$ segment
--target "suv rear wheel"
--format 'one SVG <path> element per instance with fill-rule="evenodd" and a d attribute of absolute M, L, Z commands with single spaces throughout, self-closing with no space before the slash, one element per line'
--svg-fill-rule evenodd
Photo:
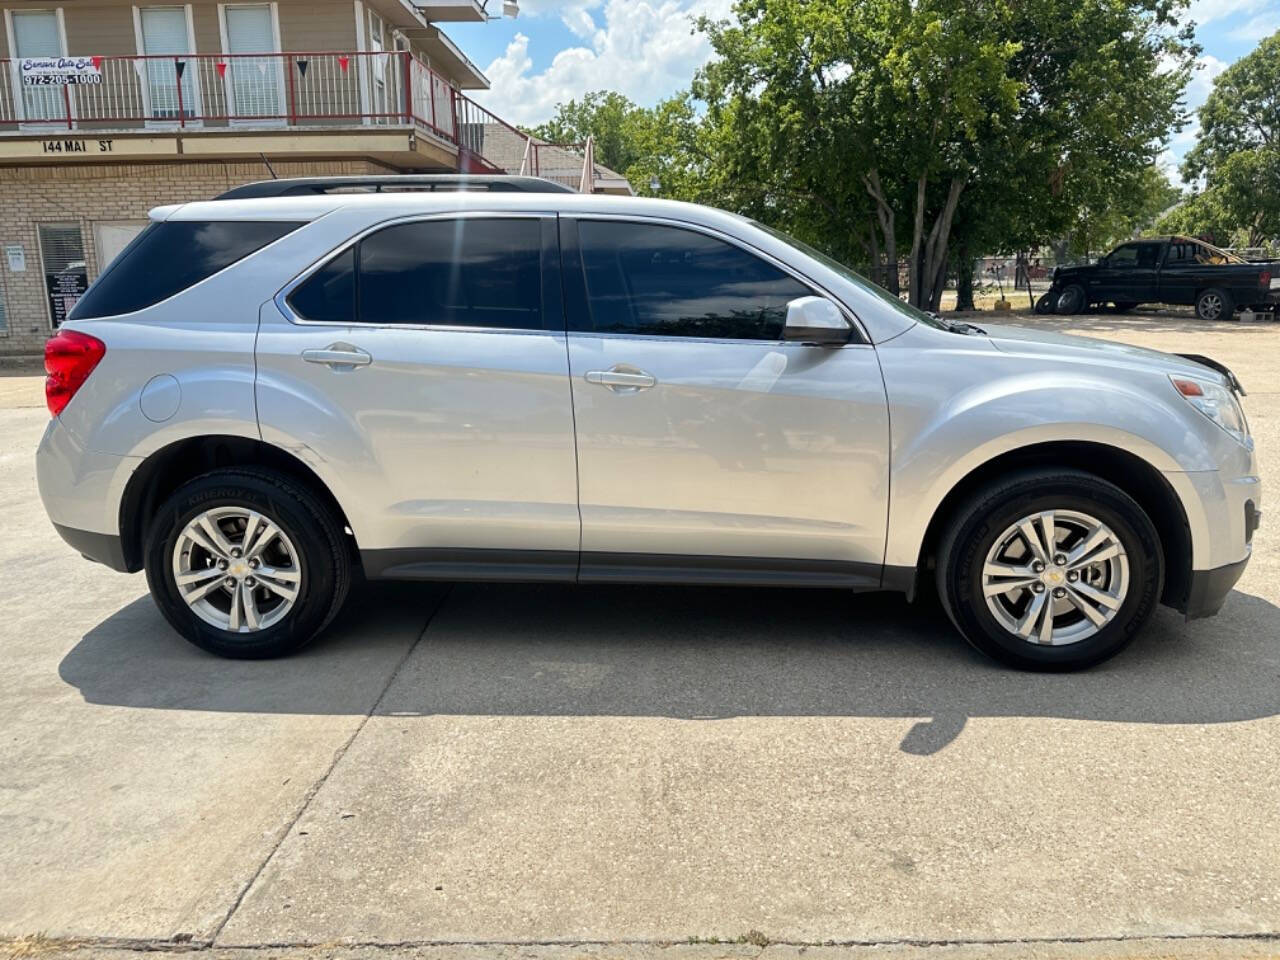
<path fill-rule="evenodd" d="M 1119 488 L 1087 473 L 1070 470 L 1024 472 L 985 489 L 958 512 L 941 541 L 937 571 L 938 587 L 945 609 L 962 634 L 981 651 L 1024 670 L 1062 671 L 1086 668 L 1115 655 L 1129 643 L 1154 610 L 1163 586 L 1163 561 L 1157 531 L 1139 505 Z"/>
<path fill-rule="evenodd" d="M 190 642 L 213 653 L 232 658 L 265 658 L 293 653 L 316 637 L 339 611 L 349 587 L 351 572 L 340 523 L 320 500 L 290 478 L 270 471 L 231 469 L 211 472 L 192 480 L 175 492 L 158 511 L 148 530 L 145 563 L 147 579 L 154 600 L 169 623 Z"/>

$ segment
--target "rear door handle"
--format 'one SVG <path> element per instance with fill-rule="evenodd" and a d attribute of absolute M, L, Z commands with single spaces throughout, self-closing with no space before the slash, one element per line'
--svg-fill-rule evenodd
<path fill-rule="evenodd" d="M 301 356 L 305 362 L 328 365 L 333 368 L 344 367 L 348 368 L 368 365 L 373 361 L 370 354 L 353 345 L 342 343 L 334 343 L 325 348 L 303 350 Z"/>
<path fill-rule="evenodd" d="M 620 369 L 616 367 L 605 371 L 589 371 L 585 373 L 585 380 L 589 383 L 602 385 L 615 391 L 624 390 L 639 390 L 651 388 L 656 385 L 657 381 L 655 377 L 645 372 L 632 369 Z"/>

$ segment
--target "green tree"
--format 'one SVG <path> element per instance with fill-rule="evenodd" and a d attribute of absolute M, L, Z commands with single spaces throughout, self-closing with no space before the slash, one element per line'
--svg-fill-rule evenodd
<path fill-rule="evenodd" d="M 808 0 L 739 0 L 733 21 L 700 21 L 718 56 L 697 78 L 693 92 L 705 101 L 721 188 L 728 204 L 796 232 L 836 254 L 857 248 L 862 263 L 886 264 L 886 286 L 894 287 L 898 254 L 907 250 L 911 302 L 937 309 L 954 241 L 972 249 L 1026 249 L 1066 230 L 1081 207 L 1098 208 L 1129 190 L 1181 119 L 1179 99 L 1197 48 L 1176 18 L 1186 0 Z"/>
<path fill-rule="evenodd" d="M 647 112 L 619 93 L 602 90 L 585 94 L 581 100 L 572 100 L 558 105 L 554 117 L 530 130 L 535 136 L 552 143 L 581 143 L 594 136 L 595 155 L 598 162 L 618 172 L 626 171 L 640 156 L 642 134 L 640 129 L 649 123 Z"/>
<path fill-rule="evenodd" d="M 1187 155 L 1182 168 L 1184 178 L 1204 183 L 1195 197 L 1172 214 L 1168 222 L 1195 234 L 1211 234 L 1220 241 L 1256 246 L 1280 236 L 1280 30 L 1215 78 L 1213 91 L 1198 112 L 1201 127 L 1197 143 Z"/>
<path fill-rule="evenodd" d="M 639 194 L 653 194 L 650 183 L 656 176 L 659 195 L 688 200 L 709 200 L 714 173 L 706 140 L 708 132 L 688 92 L 680 94 L 644 109 L 616 92 L 601 90 L 558 105 L 552 119 L 529 130 L 535 136 L 553 143 L 583 143 L 590 137 L 594 138 L 595 161 L 625 176 Z"/>

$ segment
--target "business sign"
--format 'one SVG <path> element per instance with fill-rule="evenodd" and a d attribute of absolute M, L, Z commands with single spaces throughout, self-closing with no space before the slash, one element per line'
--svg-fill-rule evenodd
<path fill-rule="evenodd" d="M 19 70 L 22 86 L 60 86 L 90 84 L 101 84 L 102 80 L 101 68 L 102 58 L 98 57 L 37 57 L 19 59 Z"/>
<path fill-rule="evenodd" d="M 77 268 L 71 267 L 56 273 L 46 273 L 46 283 L 51 312 L 52 324 L 56 329 L 65 320 L 88 287 L 88 281 L 83 266 Z"/>
<path fill-rule="evenodd" d="M 26 271 L 26 265 L 25 248 L 20 244 L 9 244 L 4 246 L 4 252 L 8 262 L 9 271 L 14 273 Z"/>

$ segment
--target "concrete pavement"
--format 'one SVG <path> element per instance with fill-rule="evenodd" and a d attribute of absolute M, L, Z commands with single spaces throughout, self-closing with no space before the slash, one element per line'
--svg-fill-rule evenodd
<path fill-rule="evenodd" d="M 0 937 L 86 938 L 107 954 L 113 941 L 212 943 L 221 953 L 333 942 L 399 946 L 424 956 L 441 941 L 499 953 L 573 949 L 481 945 L 589 942 L 636 950 L 757 932 L 756 944 L 679 947 L 699 956 L 758 955 L 761 942 L 898 944 L 877 956 L 914 956 L 912 943 L 975 943 L 926 951 L 947 958 L 1013 940 L 1026 956 L 1265 955 L 1280 927 L 1280 546 L 1264 526 L 1251 566 L 1220 617 L 1187 625 L 1165 609 L 1128 653 L 1089 674 L 1053 678 L 1007 672 L 969 651 L 933 605 L 822 592 L 396 584 L 361 592 L 336 628 L 303 656 L 261 664 L 217 661 L 175 638 L 145 596 L 145 583 L 81 561 L 52 534 L 35 494 L 31 456 L 46 414 L 13 405 L 25 395 L 12 377 L 0 417 L 0 601 L 7 612 L 0 634 L 8 668 L 0 677 Z M 1251 392 L 1246 404 L 1268 478 L 1280 476 L 1280 326 L 1203 326 L 1169 317 L 1050 318 L 1042 323 L 1167 349 L 1207 353 L 1232 365 Z"/>

